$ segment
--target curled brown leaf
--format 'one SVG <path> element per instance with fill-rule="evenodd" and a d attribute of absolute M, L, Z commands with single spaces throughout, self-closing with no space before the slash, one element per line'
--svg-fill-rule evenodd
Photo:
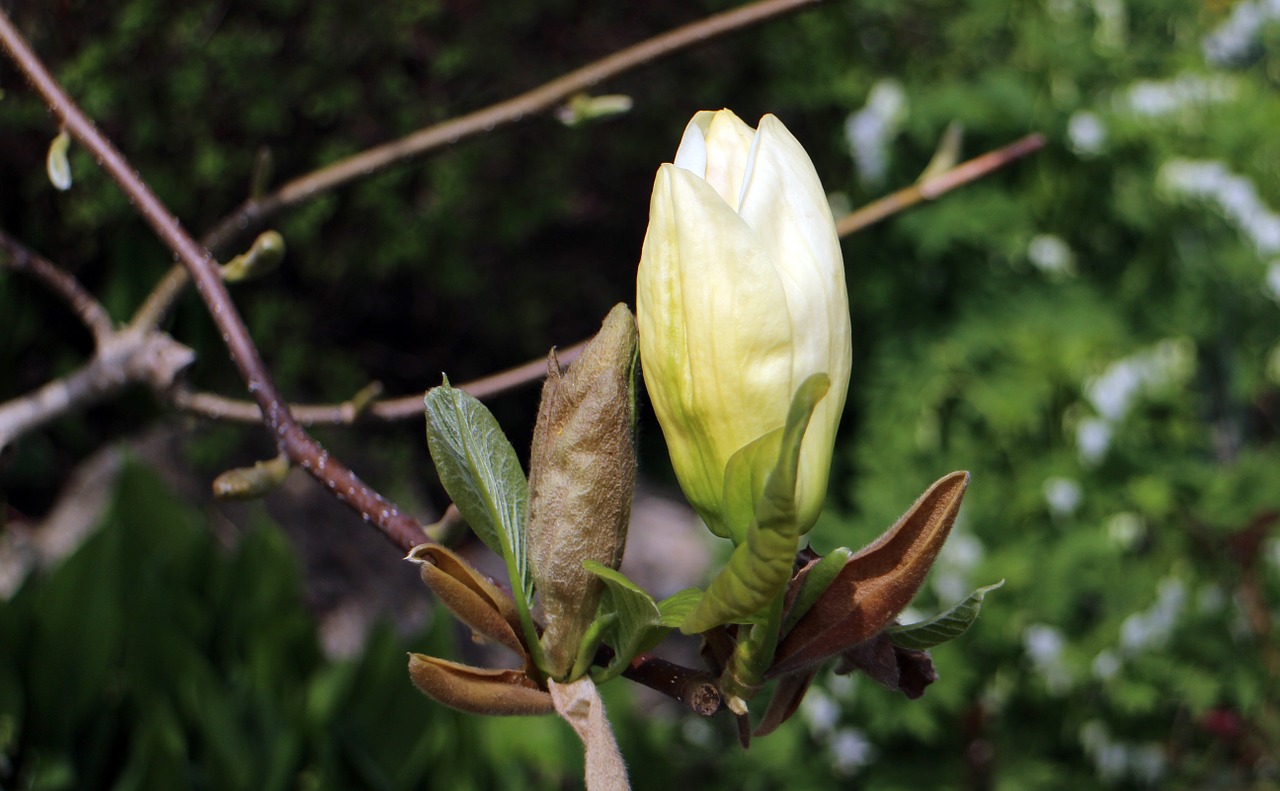
<path fill-rule="evenodd" d="M 440 703 L 465 712 L 492 715 L 538 715 L 550 713 L 554 710 L 551 694 L 540 688 L 521 671 L 482 669 L 412 652 L 409 656 L 409 673 L 414 684 L 424 694 Z"/>
<path fill-rule="evenodd" d="M 933 484 L 898 521 L 878 539 L 851 557 L 832 583 L 781 642 L 767 677 L 775 677 L 797 671 L 821 662 L 871 638 L 891 623 L 915 596 L 952 527 L 969 481 L 969 473 L 961 471 L 949 474 Z"/>
<path fill-rule="evenodd" d="M 454 552 L 437 544 L 423 544 L 412 549 L 407 559 L 419 563 L 422 580 L 449 610 L 478 635 L 508 648 L 522 658 L 527 658 L 527 649 L 521 638 L 521 627 L 514 600 Z"/>

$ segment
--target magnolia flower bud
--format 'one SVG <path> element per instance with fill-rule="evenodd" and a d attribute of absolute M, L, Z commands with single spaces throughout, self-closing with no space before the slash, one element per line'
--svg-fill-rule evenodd
<path fill-rule="evenodd" d="M 616 305 L 599 331 L 563 376 L 554 361 L 544 385 L 534 436 L 530 464 L 527 542 L 531 572 L 547 623 L 542 639 L 551 676 L 562 679 L 570 672 L 583 636 L 594 616 L 604 588 L 600 579 L 583 568 L 583 560 L 593 560 L 616 570 L 622 558 L 630 514 L 636 464 L 633 439 L 636 331 L 634 318 L 624 305 Z"/>
<path fill-rule="evenodd" d="M 645 383 L 663 431 L 677 476 L 691 504 L 718 536 L 742 536 L 739 514 L 750 514 L 755 503 L 729 502 L 759 488 L 731 478 L 761 473 L 747 465 L 729 465 L 730 458 L 742 448 L 783 426 L 796 388 L 814 373 L 829 375 L 830 392 L 818 403 L 804 437 L 795 497 L 801 532 L 813 526 L 825 495 L 834 437 L 845 401 L 851 362 L 851 332 L 841 252 L 830 209 L 816 171 L 802 146 L 774 116 L 766 114 L 755 131 L 728 110 L 699 112 L 688 125 L 673 163 L 663 164 L 657 174 L 637 281 L 637 318 Z"/>

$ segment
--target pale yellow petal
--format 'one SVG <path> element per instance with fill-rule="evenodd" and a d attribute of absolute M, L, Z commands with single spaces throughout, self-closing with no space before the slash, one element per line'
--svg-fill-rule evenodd
<path fill-rule="evenodd" d="M 783 424 L 790 397 L 791 329 L 782 285 L 751 231 L 707 183 L 688 172 L 665 164 L 657 176 L 638 279 L 637 309 L 644 374 L 679 477 L 689 499 L 705 517 L 717 508 L 723 485 L 723 470 L 731 453 L 761 435 Z"/>

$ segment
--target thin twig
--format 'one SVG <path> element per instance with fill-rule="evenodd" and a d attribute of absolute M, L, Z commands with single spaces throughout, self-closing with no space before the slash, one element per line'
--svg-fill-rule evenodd
<path fill-rule="evenodd" d="M 129 325 L 136 328 L 157 327 L 189 284 L 191 279 L 185 267 L 181 264 L 173 265 L 147 297 L 131 319 Z M 206 243 L 206 249 L 210 249 Z"/>
<path fill-rule="evenodd" d="M 114 331 L 114 324 L 104 306 L 74 277 L 0 230 L 0 263 L 0 267 L 31 274 L 59 296 L 65 300 L 93 336 L 96 344 L 100 347 Z"/>
<path fill-rule="evenodd" d="M 848 215 L 837 223 L 837 233 L 843 238 L 925 201 L 933 199 L 985 176 L 1042 148 L 1045 140 L 1038 134 L 1032 134 L 1010 144 L 962 163 L 938 176 L 895 192 Z M 252 402 L 230 399 L 217 395 L 178 390 L 173 393 L 174 404 L 181 409 L 215 419 L 253 423 L 262 419 L 258 409 Z M 545 361 L 534 360 L 519 367 L 459 386 L 477 397 L 484 398 L 538 379 L 545 373 Z M 417 394 L 374 402 L 361 416 L 388 422 L 419 417 L 422 413 L 421 396 Z M 303 425 L 347 425 L 355 422 L 356 416 L 342 404 L 330 405 L 297 405 L 290 407 Z M 584 340 L 567 349 L 560 357 L 562 365 L 567 365 L 584 344 Z"/>
<path fill-rule="evenodd" d="M 423 413 L 422 392 L 411 395 L 374 401 L 363 410 L 353 410 L 349 404 L 290 404 L 290 410 L 296 420 L 303 426 L 328 425 L 351 425 L 364 421 L 392 422 L 411 419 L 422 419 Z M 262 420 L 260 409 L 254 402 L 179 388 L 170 393 L 170 401 L 178 409 L 214 420 L 256 424 Z M 546 358 L 540 358 L 507 370 L 455 386 L 480 399 L 486 399 L 539 380 L 547 374 Z M 586 340 L 557 352 L 560 366 L 567 366 L 578 356 Z"/>
<path fill-rule="evenodd" d="M 525 119 L 549 109 L 573 95 L 627 71 L 763 21 L 816 4 L 820 0 L 763 0 L 680 27 L 622 50 L 508 100 L 420 130 L 398 140 L 377 146 L 290 181 L 260 200 L 250 200 L 223 221 L 204 239 L 211 249 L 219 249 L 230 240 L 258 229 L 263 220 L 284 208 L 309 200 L 338 186 L 429 152 Z"/>
<path fill-rule="evenodd" d="M 179 373 L 194 361 L 195 353 L 160 331 L 142 333 L 127 329 L 108 334 L 100 341 L 93 357 L 78 369 L 16 399 L 0 404 L 0 450 L 26 432 L 32 431 L 75 408 L 82 408 L 101 401 L 135 383 L 146 383 L 159 393 L 171 386 Z"/>
<path fill-rule="evenodd" d="M 42 96 L 51 113 L 77 141 L 87 149 L 132 201 L 142 216 L 188 270 L 228 348 L 231 357 L 263 415 L 264 422 L 273 435 L 281 451 L 303 467 L 404 551 L 425 540 L 420 525 L 358 479 L 350 470 L 327 454 L 292 418 L 231 299 L 213 257 L 190 237 L 115 147 L 81 111 L 30 48 L 4 12 L 0 11 L 0 39 L 12 59 Z"/>
<path fill-rule="evenodd" d="M 816 4 L 822 0 L 762 0 L 733 10 L 717 14 L 651 38 L 596 61 L 524 93 L 476 111 L 419 130 L 397 140 L 371 148 L 287 182 L 270 195 L 251 197 L 204 236 L 202 242 L 207 249 L 224 252 L 235 240 L 260 229 L 267 219 L 284 209 L 316 198 L 335 188 L 456 143 L 532 117 L 553 108 L 570 97 L 625 72 L 761 22 Z M 156 327 L 188 283 L 186 271 L 180 266 L 172 268 L 130 321 L 135 328 Z"/>
<path fill-rule="evenodd" d="M 694 670 L 648 654 L 640 654 L 632 659 L 627 669 L 622 672 L 623 676 L 664 694 L 682 703 L 700 716 L 711 716 L 720 709 L 722 702 L 720 691 L 713 676 L 704 671 Z"/>
<path fill-rule="evenodd" d="M 1044 137 L 1037 133 L 1024 137 L 1006 146 L 962 163 L 938 176 L 895 192 L 868 205 L 842 218 L 837 224 L 837 233 L 843 237 L 882 221 L 890 216 L 927 200 L 932 200 L 952 190 L 983 177 L 998 169 L 1040 150 L 1044 145 Z"/>

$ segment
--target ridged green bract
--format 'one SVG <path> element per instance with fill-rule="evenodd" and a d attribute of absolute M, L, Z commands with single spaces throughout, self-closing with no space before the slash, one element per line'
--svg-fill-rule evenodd
<path fill-rule="evenodd" d="M 532 584 L 524 542 L 524 524 L 528 494 L 527 480 L 516 453 L 494 417 L 483 404 L 466 392 L 451 387 L 446 377 L 444 384 L 429 391 L 424 398 L 429 448 L 442 483 L 463 517 L 481 540 L 505 560 L 513 587 L 518 588 L 527 606 L 532 600 Z"/>
<path fill-rule="evenodd" d="M 783 429 L 775 466 L 768 478 L 743 541 L 735 549 L 727 565 L 714 580 L 697 606 L 681 624 L 681 631 L 687 634 L 700 633 L 721 624 L 742 620 L 761 609 L 781 593 L 791 575 L 799 532 L 795 496 L 802 440 L 815 407 L 828 390 L 830 382 L 828 375 L 818 373 L 807 378 L 796 391 Z"/>

